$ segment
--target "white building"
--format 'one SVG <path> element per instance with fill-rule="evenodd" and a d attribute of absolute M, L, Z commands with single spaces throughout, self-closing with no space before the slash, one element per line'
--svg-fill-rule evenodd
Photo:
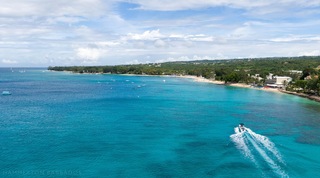
<path fill-rule="evenodd" d="M 257 79 L 259 81 L 263 80 L 263 78 L 259 76 L 261 75 L 259 74 L 254 74 L 256 75 L 252 75 L 251 78 Z"/>
<path fill-rule="evenodd" d="M 283 76 L 274 76 L 274 77 L 276 80 L 275 84 L 279 86 L 283 86 L 287 84 L 292 81 L 292 78 L 291 77 Z"/>
<path fill-rule="evenodd" d="M 270 74 L 266 76 L 267 81 L 268 80 L 272 80 L 273 78 L 273 74 L 272 73 L 268 73 Z"/>
<path fill-rule="evenodd" d="M 281 88 L 285 87 L 288 83 L 292 81 L 292 78 L 287 76 L 272 76 L 272 80 L 268 82 L 270 83 L 267 84 L 267 86 L 275 88 Z"/>

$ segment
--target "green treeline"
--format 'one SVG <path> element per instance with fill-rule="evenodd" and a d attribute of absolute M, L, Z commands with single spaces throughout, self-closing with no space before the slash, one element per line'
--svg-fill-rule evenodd
<path fill-rule="evenodd" d="M 295 92 L 308 94 L 320 96 L 320 80 L 319 75 L 320 77 L 320 72 L 319 67 L 315 68 L 309 67 L 310 68 L 306 68 L 300 76 L 300 78 L 299 78 L 288 84 L 288 85 L 286 88 L 287 91 L 293 91 Z"/>
<path fill-rule="evenodd" d="M 235 83 L 247 83 L 264 84 L 266 77 L 270 73 L 280 76 L 289 76 L 294 80 L 287 86 L 288 90 L 294 90 L 298 92 L 313 93 L 319 94 L 320 90 L 320 82 L 318 78 L 319 73 L 318 66 L 320 66 L 320 56 L 314 57 L 293 57 L 271 58 L 238 59 L 226 60 L 208 60 L 196 61 L 174 62 L 127 65 L 103 66 L 73 66 L 65 67 L 57 66 L 48 68 L 49 70 L 62 71 L 69 71 L 77 73 L 99 73 L 122 74 L 153 75 L 186 75 L 201 76 L 205 78 Z M 292 70 L 303 71 L 303 73 L 292 72 Z M 261 77 L 260 80 L 256 77 L 251 76 L 257 76 Z"/>

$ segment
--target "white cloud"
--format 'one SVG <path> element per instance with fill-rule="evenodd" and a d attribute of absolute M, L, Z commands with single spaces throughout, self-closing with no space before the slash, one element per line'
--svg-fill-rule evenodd
<path fill-rule="evenodd" d="M 155 40 L 159 39 L 163 37 L 163 35 L 161 34 L 159 29 L 155 30 L 150 30 L 152 31 L 148 30 L 146 31 L 141 34 L 128 33 L 123 39 L 130 40 Z"/>
<path fill-rule="evenodd" d="M 14 60 L 2 59 L 1 63 L 2 62 L 4 64 L 17 64 L 18 62 Z"/>
<path fill-rule="evenodd" d="M 43 0 L 39 1 L 33 0 L 0 0 L 0 55 L 5 60 L 0 60 L 0 65 L 6 63 L 21 65 L 77 65 L 81 62 L 85 64 L 123 64 L 135 59 L 139 62 L 144 61 L 154 62 L 159 59 L 163 61 L 180 60 L 216 59 L 229 57 L 233 58 L 253 56 L 259 57 L 268 56 L 277 56 L 314 55 L 318 54 L 320 41 L 319 30 L 320 0 L 271 0 L 267 1 L 259 0 L 187 0 L 183 1 L 163 0 L 77 0 L 70 1 L 62 0 Z M 135 10 L 129 4 L 118 4 L 123 2 L 137 5 Z M 50 58 L 46 57 L 48 53 Z"/>
<path fill-rule="evenodd" d="M 80 58 L 80 60 L 84 63 L 94 63 L 98 61 L 101 56 L 102 56 L 103 52 L 102 50 L 95 48 L 84 47 L 80 48 L 77 48 L 76 51 L 76 56 Z"/>
<path fill-rule="evenodd" d="M 112 47 L 119 46 L 121 44 L 120 41 L 103 41 L 99 42 L 95 42 L 96 45 L 102 47 Z"/>
<path fill-rule="evenodd" d="M 71 24 L 78 23 L 82 21 L 85 21 L 85 19 L 80 17 L 63 16 L 59 16 L 57 17 L 50 17 L 47 19 L 46 20 L 47 23 L 53 25 L 59 23 L 66 23 Z"/>
<path fill-rule="evenodd" d="M 157 63 L 169 62 L 178 61 L 190 61 L 205 60 L 209 60 L 222 59 L 220 58 L 213 57 L 207 56 L 201 56 L 195 55 L 191 57 L 187 56 L 171 57 L 164 59 L 156 60 Z M 221 55 L 220 53 L 219 55 Z"/>
<path fill-rule="evenodd" d="M 254 27 L 251 27 L 255 25 L 251 24 L 253 23 L 247 22 L 243 24 L 242 25 L 242 26 L 236 28 L 231 32 L 229 36 L 233 39 L 237 39 L 250 38 L 254 36 L 256 32 L 255 33 Z"/>
<path fill-rule="evenodd" d="M 127 34 L 128 35 L 121 38 L 124 40 L 132 40 L 151 41 L 155 41 L 155 46 L 160 47 L 161 45 L 161 47 L 165 46 L 166 42 L 163 40 L 166 39 L 175 41 L 179 40 L 186 41 L 208 42 L 213 42 L 215 39 L 215 37 L 206 35 L 204 34 L 186 35 L 186 34 L 162 34 L 159 29 L 155 30 L 151 30 L 146 31 L 141 34 L 135 34 L 131 33 Z"/>
<path fill-rule="evenodd" d="M 30 16 L 66 16 L 64 15 L 71 16 L 90 16 L 88 17 L 100 15 L 104 12 L 106 6 L 103 6 L 104 2 L 100 0 L 79 0 L 73 1 L 57 0 L 51 1 L 53 0 L 43 0 L 39 1 L 31 0 L 9 0 L 11 1 L 4 0 L 0 0 L 0 15 L 3 16 L 17 17 Z"/>
<path fill-rule="evenodd" d="M 142 64 L 142 62 L 140 62 L 140 61 L 136 59 L 137 60 L 133 60 L 125 63 L 128 65 L 133 64 Z"/>
<path fill-rule="evenodd" d="M 201 34 L 197 35 L 191 35 L 185 36 L 185 39 L 188 40 L 192 41 L 205 42 L 212 42 L 214 41 L 214 37 L 205 35 L 204 34 Z"/>
<path fill-rule="evenodd" d="M 320 56 L 320 50 L 314 50 L 312 51 L 305 52 L 301 52 L 300 51 L 299 56 Z"/>
<path fill-rule="evenodd" d="M 184 1 L 182 4 L 180 1 L 164 0 L 160 1 L 156 0 L 134 0 L 131 2 L 133 2 L 140 5 L 140 7 L 138 8 L 149 10 L 171 11 L 180 10 L 195 9 L 211 7 L 220 6 L 225 6 L 246 7 L 256 7 L 261 6 L 266 4 L 266 2 L 251 0 L 234 1 L 232 0 L 190 0 Z"/>
<path fill-rule="evenodd" d="M 23 37 L 23 38 L 28 36 L 35 35 L 46 34 L 51 31 L 45 27 L 40 27 L 30 28 L 26 27 L 24 28 L 11 29 L 5 28 L 0 28 L 0 36 L 6 37 L 8 36 L 19 37 Z"/>
<path fill-rule="evenodd" d="M 309 7 L 320 7 L 320 2 L 317 0 L 302 0 L 298 1 L 294 0 L 284 0 L 286 1 L 272 0 L 265 1 L 259 0 L 243 0 L 239 1 L 231 0 L 187 0 L 182 3 L 180 1 L 164 0 L 160 1 L 156 0 L 131 0 L 132 3 L 138 4 L 140 9 L 150 10 L 169 11 L 196 9 L 212 7 L 223 6 L 227 6 L 237 8 L 252 9 L 262 7 L 278 7 L 280 6 L 284 8 L 288 6 Z"/>
<path fill-rule="evenodd" d="M 270 39 L 270 41 L 275 42 L 293 42 L 302 41 L 306 42 L 315 41 L 320 41 L 320 36 L 307 36 L 295 35 L 291 35 L 289 36 L 276 38 Z"/>
<path fill-rule="evenodd" d="M 154 43 L 155 47 L 162 48 L 166 46 L 167 45 L 166 42 L 160 39 L 156 40 Z"/>

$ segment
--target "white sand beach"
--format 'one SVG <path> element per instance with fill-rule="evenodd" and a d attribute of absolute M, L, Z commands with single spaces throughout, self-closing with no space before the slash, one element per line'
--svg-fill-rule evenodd
<path fill-rule="evenodd" d="M 197 82 L 213 83 L 214 84 L 223 85 L 226 83 L 222 81 L 220 81 L 207 79 L 203 77 L 199 77 L 190 75 L 182 75 L 184 76 L 180 75 L 182 76 L 177 76 L 175 77 L 185 78 L 192 79 Z"/>
<path fill-rule="evenodd" d="M 203 77 L 200 77 L 188 75 L 183 75 L 185 76 L 175 76 L 178 77 L 192 79 L 197 82 L 202 82 L 215 84 L 219 85 L 223 85 L 235 87 L 248 88 L 253 89 L 267 91 L 269 92 L 284 93 L 279 90 L 280 89 L 274 88 L 264 88 L 266 87 L 261 88 L 253 87 L 250 85 L 242 83 L 231 83 L 225 84 L 225 82 L 224 81 L 220 81 L 207 79 Z"/>

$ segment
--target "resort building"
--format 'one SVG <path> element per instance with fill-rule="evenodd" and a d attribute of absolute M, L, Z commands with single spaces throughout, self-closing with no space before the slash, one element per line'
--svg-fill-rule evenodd
<path fill-rule="evenodd" d="M 270 74 L 266 76 L 267 81 L 268 80 L 272 80 L 273 78 L 273 74 L 272 73 L 268 73 Z"/>
<path fill-rule="evenodd" d="M 292 78 L 287 76 L 276 76 L 274 77 L 276 81 L 276 83 L 275 83 L 278 87 L 279 88 L 283 87 L 283 86 L 288 84 L 288 83 L 292 81 Z"/>
<path fill-rule="evenodd" d="M 263 80 L 263 78 L 259 76 L 261 75 L 259 74 L 254 74 L 256 75 L 251 75 L 251 78 L 257 79 L 259 81 Z"/>
<path fill-rule="evenodd" d="M 287 76 L 272 76 L 272 74 L 268 76 L 266 81 L 265 84 L 267 87 L 278 88 L 284 88 L 288 83 L 292 81 L 292 78 Z"/>

